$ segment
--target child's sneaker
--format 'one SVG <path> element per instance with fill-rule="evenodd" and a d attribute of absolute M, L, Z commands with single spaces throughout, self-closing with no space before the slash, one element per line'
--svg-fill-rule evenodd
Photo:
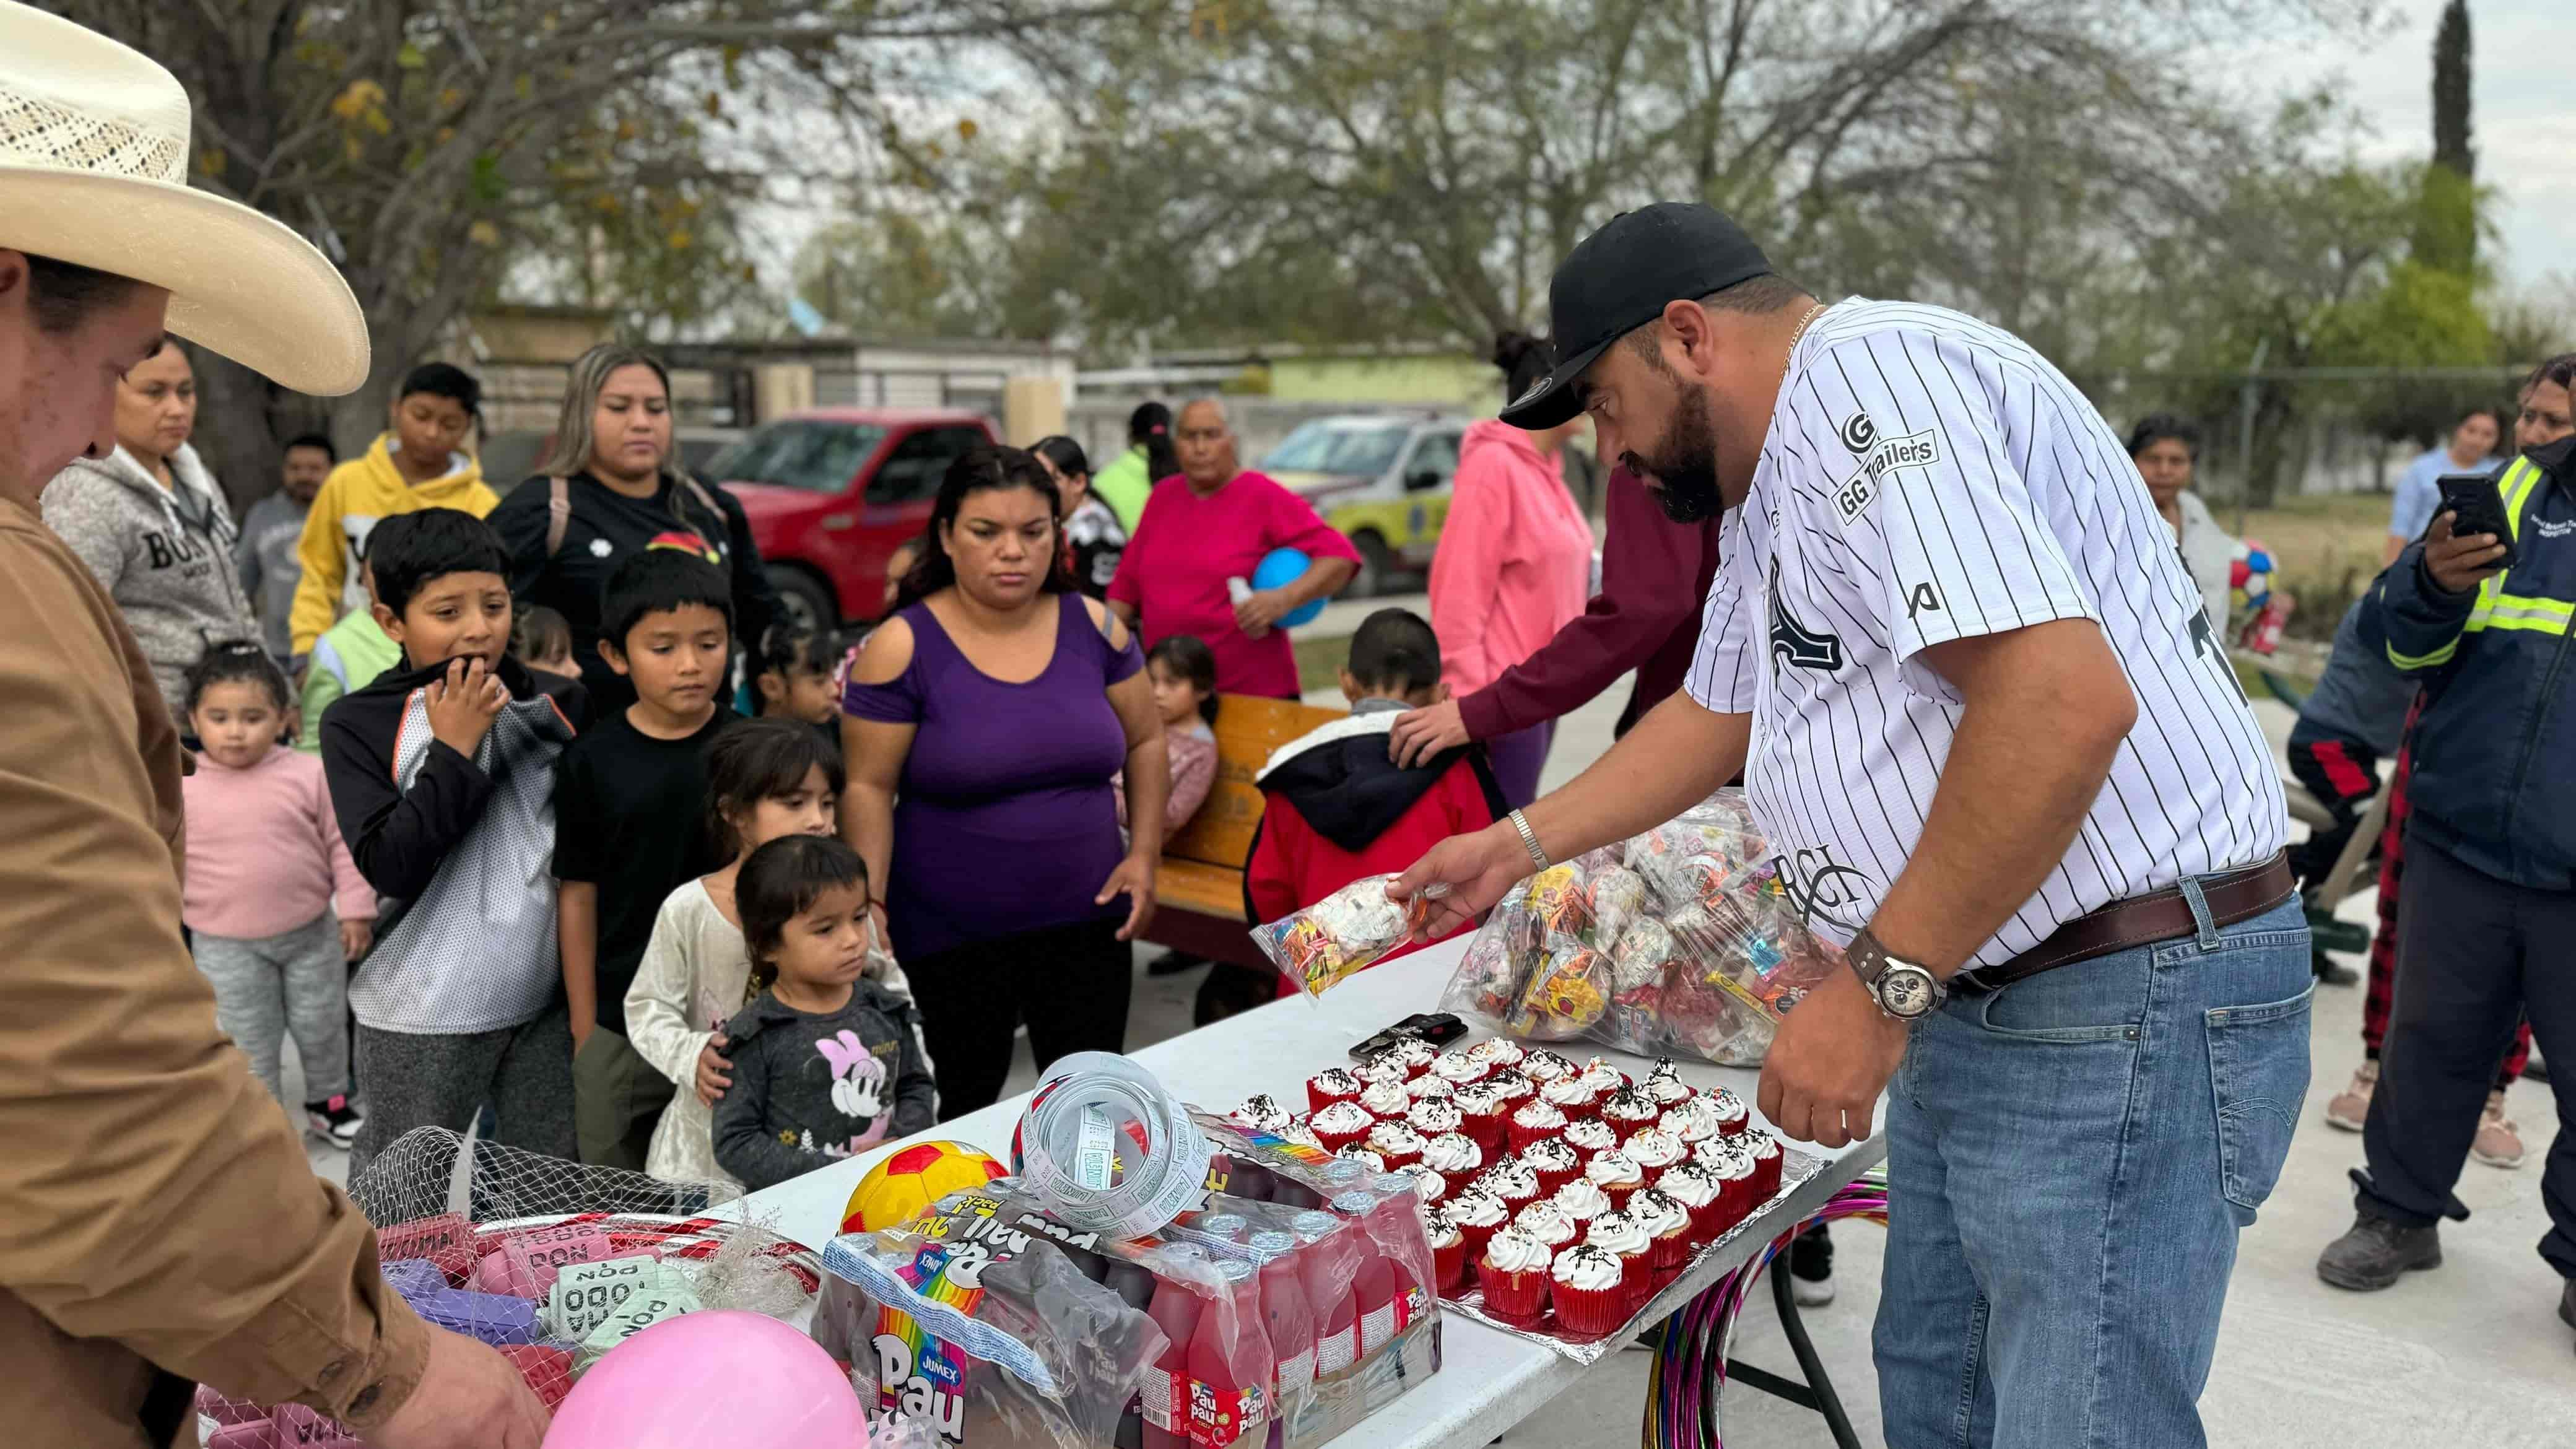
<path fill-rule="evenodd" d="M 347 1096 L 335 1095 L 324 1101 L 307 1104 L 308 1128 L 313 1134 L 325 1138 L 338 1147 L 346 1149 L 352 1146 L 363 1124 L 363 1116 L 350 1107 Z"/>
<path fill-rule="evenodd" d="M 2379 1063 L 2375 1060 L 2364 1060 L 2347 1089 L 2330 1100 L 2325 1111 L 2325 1119 L 2329 1126 L 2357 1133 L 2363 1130 L 2379 1073 Z"/>

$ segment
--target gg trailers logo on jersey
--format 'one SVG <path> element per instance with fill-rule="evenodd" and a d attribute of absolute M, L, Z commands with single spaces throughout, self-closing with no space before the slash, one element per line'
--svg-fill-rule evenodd
<path fill-rule="evenodd" d="M 1845 530 L 1867 511 L 1878 495 L 1882 476 L 1897 469 L 1928 466 L 1941 461 L 1938 440 L 1932 429 L 1901 437 L 1882 439 L 1867 414 L 1856 414 L 1842 424 L 1838 434 L 1845 447 L 1861 458 L 1859 469 L 1834 492 L 1833 499 L 1839 521 Z"/>

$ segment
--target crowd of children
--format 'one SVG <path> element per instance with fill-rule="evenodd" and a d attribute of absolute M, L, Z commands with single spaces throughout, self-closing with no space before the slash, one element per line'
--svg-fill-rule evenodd
<path fill-rule="evenodd" d="M 280 1046 L 295 1038 L 310 1130 L 350 1149 L 352 1173 L 413 1127 L 485 1128 L 509 1145 L 672 1179 L 758 1188 L 935 1120 L 936 1080 L 908 980 L 881 940 L 865 865 L 837 836 L 845 770 L 839 713 L 844 641 L 782 624 L 761 641 L 738 641 L 727 575 L 686 549 L 645 549 L 615 570 L 601 602 L 602 660 L 632 687 L 633 703 L 594 719 L 564 620 L 548 608 L 514 609 L 501 541 L 473 511 L 433 507 L 392 514 L 353 542 L 354 571 L 369 603 L 317 633 L 300 701 L 268 651 L 251 642 L 213 647 L 186 683 L 201 766 L 191 779 L 188 923 L 225 1025 L 281 1102 Z M 1487 823 L 1499 809 L 1491 775 L 1474 746 L 1408 769 L 1387 760 L 1386 722 L 1439 693 L 1439 645 L 1419 616 L 1389 608 L 1362 625 L 1342 680 L 1353 714 L 1280 749 L 1260 778 L 1269 808 L 1249 865 L 1248 903 L 1262 919 L 1286 914 L 1361 875 L 1402 867 L 1432 839 Z M 1173 768 L 1165 838 L 1178 834 L 1206 799 L 1218 767 L 1214 655 L 1199 638 L 1161 640 L 1147 662 Z M 749 643 L 743 690 L 729 693 L 738 643 Z"/>

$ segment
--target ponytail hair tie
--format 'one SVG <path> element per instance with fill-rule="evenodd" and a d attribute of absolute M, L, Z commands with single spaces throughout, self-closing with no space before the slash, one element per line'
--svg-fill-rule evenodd
<path fill-rule="evenodd" d="M 1166 435 L 1167 431 L 1166 427 L 1162 425 L 1155 425 L 1150 430 L 1150 434 L 1156 436 Z"/>

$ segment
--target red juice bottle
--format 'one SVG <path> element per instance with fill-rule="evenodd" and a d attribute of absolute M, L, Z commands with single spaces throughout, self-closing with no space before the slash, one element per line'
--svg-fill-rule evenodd
<path fill-rule="evenodd" d="M 1358 1356 L 1357 1307 L 1350 1280 L 1335 1273 L 1350 1250 L 1342 1246 L 1342 1235 L 1357 1231 L 1326 1211 L 1307 1211 L 1291 1219 L 1290 1230 L 1300 1241 L 1297 1272 L 1314 1327 L 1315 1349 L 1314 1376 L 1326 1380 L 1347 1372 Z"/>
<path fill-rule="evenodd" d="M 1360 1189 L 1337 1197 L 1333 1204 L 1335 1211 L 1352 1220 L 1350 1232 L 1362 1256 L 1352 1284 L 1360 1332 L 1358 1356 L 1364 1360 L 1394 1337 L 1394 1301 L 1399 1287 L 1395 1267 L 1379 1250 L 1363 1219 L 1380 1210 L 1381 1199 L 1373 1193 Z"/>
<path fill-rule="evenodd" d="M 1264 1321 L 1276 1363 L 1276 1383 L 1281 1399 L 1275 1411 L 1284 1413 L 1288 1398 L 1306 1393 L 1315 1375 L 1315 1325 L 1300 1278 L 1296 1238 L 1280 1230 L 1255 1232 L 1248 1245 L 1265 1260 L 1259 1274 Z"/>
<path fill-rule="evenodd" d="M 1207 1306 L 1196 1325 L 1187 1356 L 1191 1406 L 1190 1443 L 1200 1449 L 1222 1449 L 1241 1440 L 1263 1443 L 1270 1352 L 1259 1319 L 1255 1266 L 1246 1262 L 1227 1260 L 1214 1264 L 1224 1298 Z"/>
<path fill-rule="evenodd" d="M 1192 1341 L 1205 1314 L 1201 1298 L 1186 1285 L 1172 1279 L 1158 1277 L 1148 1313 L 1168 1339 L 1144 1380 L 1142 1395 L 1144 1403 L 1143 1445 L 1148 1449 L 1189 1449 L 1187 1402 L 1181 1382 L 1186 1375 Z"/>

